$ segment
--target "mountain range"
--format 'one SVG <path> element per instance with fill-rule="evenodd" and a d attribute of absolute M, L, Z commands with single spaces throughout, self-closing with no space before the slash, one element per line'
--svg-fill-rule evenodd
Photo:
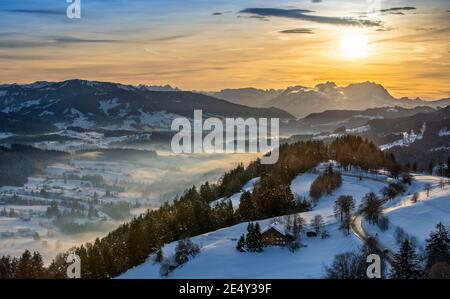
<path fill-rule="evenodd" d="M 428 113 L 435 112 L 436 108 L 425 106 L 420 106 L 412 108 L 405 108 L 397 106 L 395 107 L 387 107 L 371 108 L 363 110 L 328 110 L 317 113 L 312 113 L 298 121 L 301 131 L 314 133 L 340 131 L 347 129 L 357 128 L 366 125 L 371 120 L 387 120 L 412 116 L 421 113 Z"/>
<path fill-rule="evenodd" d="M 450 98 L 434 101 L 426 101 L 419 98 L 414 99 L 406 98 L 394 98 L 382 85 L 371 82 L 366 82 L 351 84 L 345 87 L 339 87 L 333 81 L 319 84 L 312 88 L 303 86 L 295 86 L 289 87 L 284 90 L 268 90 L 251 88 L 233 89 L 225 89 L 219 92 L 209 93 L 210 95 L 227 100 L 234 103 L 244 103 L 242 104 L 258 107 L 276 107 L 288 111 L 297 117 L 301 118 L 313 113 L 336 109 L 359 110 L 380 107 L 393 107 L 398 106 L 406 108 L 412 108 L 418 106 L 443 107 L 450 105 Z"/>
<path fill-rule="evenodd" d="M 333 82 L 319 84 L 312 88 L 298 86 L 290 87 L 284 90 L 276 89 L 263 90 L 254 88 L 234 89 L 226 89 L 216 93 L 184 91 L 169 85 L 162 86 L 142 85 L 137 86 L 75 79 L 59 82 L 40 81 L 30 84 L 8 84 L 0 85 L 0 132 L 7 132 L 15 134 L 28 134 L 49 132 L 70 127 L 111 131 L 119 130 L 140 131 L 169 130 L 173 119 L 180 116 L 192 118 L 194 109 L 202 109 L 204 117 L 253 117 L 280 118 L 282 134 L 316 133 L 325 132 L 342 131 L 366 125 L 371 120 L 382 120 L 383 124 L 389 119 L 408 117 L 421 113 L 432 113 L 439 107 L 450 105 L 450 98 L 432 102 L 409 98 L 395 99 L 382 85 L 368 82 L 351 84 L 345 87 L 339 87 Z"/>
<path fill-rule="evenodd" d="M 192 118 L 194 109 L 203 109 L 203 117 L 209 117 L 213 116 L 221 118 L 231 117 L 256 118 L 263 117 L 268 118 L 275 117 L 284 120 L 295 119 L 292 115 L 278 108 L 267 108 L 251 107 L 233 103 L 206 95 L 198 93 L 177 90 L 169 86 L 158 87 L 150 86 L 135 86 L 104 82 L 77 80 L 68 80 L 61 82 L 39 82 L 23 85 L 16 84 L 0 85 L 0 111 L 13 117 L 24 116 L 54 125 L 59 128 L 76 127 L 87 129 L 92 128 L 118 130 L 116 129 L 139 130 L 169 129 L 173 119 L 180 116 Z"/>

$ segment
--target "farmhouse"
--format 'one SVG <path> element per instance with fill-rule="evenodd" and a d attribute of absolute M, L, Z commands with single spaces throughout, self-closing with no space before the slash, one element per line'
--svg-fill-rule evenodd
<path fill-rule="evenodd" d="M 294 237 L 293 233 L 288 230 L 285 225 L 278 223 L 273 223 L 268 226 L 261 231 L 261 239 L 264 245 L 265 246 L 269 246 L 273 245 L 278 246 L 284 246 L 290 241 L 294 238 Z"/>

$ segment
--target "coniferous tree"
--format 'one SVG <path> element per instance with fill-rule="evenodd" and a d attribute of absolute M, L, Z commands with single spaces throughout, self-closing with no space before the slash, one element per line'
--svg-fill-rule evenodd
<path fill-rule="evenodd" d="M 426 248 L 427 263 L 426 268 L 429 269 L 435 264 L 439 262 L 450 264 L 450 248 L 449 246 L 450 242 L 449 238 L 449 234 L 445 227 L 441 222 L 436 227 L 436 231 L 431 233 L 429 239 L 426 240 L 427 243 Z"/>
<path fill-rule="evenodd" d="M 259 218 L 265 217 L 269 217 L 278 216 L 289 213 L 294 210 L 295 204 L 294 197 L 290 188 L 289 184 L 281 184 L 276 182 L 274 178 L 270 178 L 262 181 L 259 187 L 254 190 L 253 195 L 258 215 Z"/>
<path fill-rule="evenodd" d="M 254 224 L 251 222 L 250 222 L 247 227 L 247 233 L 245 237 L 245 242 L 249 251 L 253 251 L 254 246 L 255 242 L 254 237 Z"/>
<path fill-rule="evenodd" d="M 201 185 L 200 190 L 200 195 L 203 201 L 204 201 L 207 203 L 213 202 L 215 198 L 215 194 L 213 186 L 210 185 L 208 181 L 205 184 Z"/>
<path fill-rule="evenodd" d="M 447 160 L 447 177 L 450 177 L 450 155 Z"/>
<path fill-rule="evenodd" d="M 246 243 L 248 251 L 253 252 L 259 252 L 263 251 L 263 245 L 261 240 L 261 236 L 260 227 L 258 223 L 254 224 L 253 223 L 249 223 L 247 230 Z"/>
<path fill-rule="evenodd" d="M 155 256 L 155 262 L 160 263 L 162 262 L 164 258 L 162 248 L 160 248 L 157 252 Z"/>
<path fill-rule="evenodd" d="M 260 226 L 258 222 L 257 221 L 254 227 L 255 241 L 255 251 L 259 252 L 263 251 L 263 245 L 261 231 Z"/>
<path fill-rule="evenodd" d="M 214 218 L 216 222 L 216 226 L 221 227 L 227 227 L 232 225 L 235 224 L 234 209 L 231 200 L 227 199 L 219 202 L 216 205 L 213 209 L 214 216 L 212 217 Z M 210 226 L 202 226 L 203 229 L 209 229 Z"/>
<path fill-rule="evenodd" d="M 246 240 L 244 234 L 239 238 L 236 248 L 236 249 L 241 252 L 245 252 L 246 250 Z"/>
<path fill-rule="evenodd" d="M 32 276 L 35 278 L 42 278 L 44 275 L 44 265 L 42 257 L 39 252 L 34 252 L 32 258 L 31 257 Z"/>
<path fill-rule="evenodd" d="M 14 268 L 13 261 L 10 256 L 2 256 L 0 259 L 0 279 L 10 279 L 14 278 L 15 274 L 15 270 Z"/>
<path fill-rule="evenodd" d="M 249 221 L 253 220 L 257 217 L 256 212 L 256 207 L 251 194 L 250 192 L 246 191 L 241 196 L 238 210 L 238 214 L 241 221 Z"/>
<path fill-rule="evenodd" d="M 32 256 L 29 250 L 27 248 L 21 256 L 18 262 L 17 269 L 16 278 L 23 279 L 27 279 L 34 278 L 33 273 Z"/>
<path fill-rule="evenodd" d="M 430 162 L 428 168 L 429 173 L 432 175 L 433 173 L 434 167 L 434 163 L 432 162 Z"/>
<path fill-rule="evenodd" d="M 402 244 L 399 252 L 395 254 L 394 261 L 392 262 L 391 277 L 395 279 L 419 279 L 421 274 L 419 261 L 414 249 L 407 238 Z"/>
<path fill-rule="evenodd" d="M 56 279 L 57 278 L 59 279 L 66 278 L 67 270 L 66 258 L 67 254 L 58 254 L 52 261 L 47 270 L 47 277 L 50 278 Z M 86 277 L 90 277 L 92 276 L 83 275 L 83 271 L 87 267 L 81 267 L 82 272 L 81 276 L 82 278 Z M 82 265 L 86 265 L 83 263 L 82 261 Z"/>

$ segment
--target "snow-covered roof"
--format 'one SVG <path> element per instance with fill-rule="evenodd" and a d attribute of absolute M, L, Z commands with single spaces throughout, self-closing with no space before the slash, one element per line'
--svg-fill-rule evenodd
<path fill-rule="evenodd" d="M 274 222 L 266 227 L 261 231 L 262 234 L 268 231 L 273 228 L 274 229 L 281 234 L 285 236 L 288 235 L 293 235 L 286 227 L 286 226 L 278 222 Z"/>

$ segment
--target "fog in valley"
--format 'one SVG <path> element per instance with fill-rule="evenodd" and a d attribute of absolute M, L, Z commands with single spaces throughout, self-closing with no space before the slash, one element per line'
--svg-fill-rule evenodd
<path fill-rule="evenodd" d="M 41 173 L 29 176 L 24 186 L 0 186 L 0 251 L 2 255 L 20 256 L 24 250 L 39 251 L 47 265 L 57 254 L 103 236 L 121 224 L 150 209 L 156 209 L 164 202 L 172 200 L 183 193 L 185 189 L 206 182 L 216 182 L 224 172 L 242 163 L 246 164 L 257 158 L 257 154 L 208 154 L 176 155 L 168 150 L 150 151 L 136 151 L 132 149 L 112 150 L 103 149 L 71 152 L 66 159 L 48 164 Z"/>

